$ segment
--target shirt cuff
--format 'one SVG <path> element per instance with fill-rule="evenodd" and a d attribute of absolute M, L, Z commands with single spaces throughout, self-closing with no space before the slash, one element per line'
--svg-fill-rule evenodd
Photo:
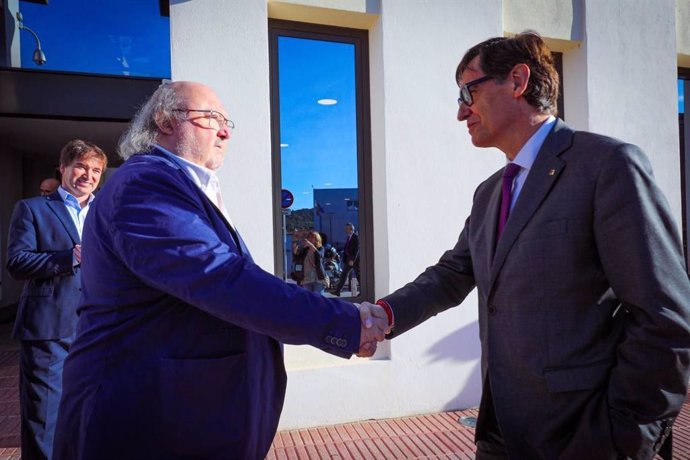
<path fill-rule="evenodd" d="M 387 316 L 388 321 L 388 325 L 392 327 L 394 323 L 394 314 L 392 309 L 389 304 L 385 301 L 381 299 L 380 299 L 375 303 L 380 306 L 384 309 L 384 310 Z"/>

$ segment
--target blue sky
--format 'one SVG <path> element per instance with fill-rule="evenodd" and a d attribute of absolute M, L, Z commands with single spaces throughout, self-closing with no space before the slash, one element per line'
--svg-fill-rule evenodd
<path fill-rule="evenodd" d="M 679 80 L 678 83 L 678 112 L 680 113 L 684 113 L 684 89 L 683 80 Z"/>
<path fill-rule="evenodd" d="M 313 204 L 312 188 L 357 188 L 356 111 L 354 53 L 354 45 L 349 44 L 279 36 L 279 67 L 281 134 L 282 154 L 282 188 L 290 190 L 296 199 L 291 209 L 311 208 Z M 338 102 L 333 105 L 318 105 L 320 99 L 333 99 Z"/>
<path fill-rule="evenodd" d="M 20 31 L 22 67 L 35 69 L 170 78 L 170 46 L 169 17 L 160 17 L 158 1 L 125 0 L 109 1 L 63 0 L 52 0 L 46 5 L 20 1 L 19 8 L 24 18 L 24 24 L 37 33 L 47 58 L 47 63 L 39 67 L 31 60 L 36 42 L 28 31 Z"/>

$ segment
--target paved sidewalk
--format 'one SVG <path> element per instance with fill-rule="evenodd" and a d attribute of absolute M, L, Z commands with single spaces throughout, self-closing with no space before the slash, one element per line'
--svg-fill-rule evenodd
<path fill-rule="evenodd" d="M 476 416 L 476 409 L 462 410 L 391 419 L 366 421 L 306 429 L 283 431 L 277 434 L 267 458 L 268 460 L 367 459 L 474 459 L 473 430 L 458 423 L 459 416 Z M 21 459 L 18 393 L 18 373 L 19 351 L 15 343 L 0 336 L 0 460 L 17 460 Z M 674 426 L 674 460 L 690 460 L 690 402 L 687 402 Z M 0 334 L 4 328 L 0 324 Z"/>

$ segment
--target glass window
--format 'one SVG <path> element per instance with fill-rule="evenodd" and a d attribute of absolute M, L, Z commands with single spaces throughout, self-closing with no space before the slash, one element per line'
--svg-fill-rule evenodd
<path fill-rule="evenodd" d="M 329 279 L 329 287 L 323 295 L 353 298 L 371 298 L 373 294 L 370 201 L 367 193 L 370 150 L 366 89 L 366 31 L 318 26 L 282 21 L 270 21 L 274 179 L 276 202 L 276 273 L 286 279 L 300 280 L 304 269 L 301 258 L 302 250 L 309 245 L 305 240 L 309 231 L 317 231 L 321 236 L 324 271 Z"/>
<path fill-rule="evenodd" d="M 680 114 L 684 114 L 685 105 L 684 102 L 684 96 L 685 92 L 684 90 L 685 84 L 685 80 L 683 79 L 679 79 L 678 82 L 678 113 Z"/>
<path fill-rule="evenodd" d="M 116 75 L 170 78 L 170 45 L 169 18 L 166 10 L 161 8 L 162 2 L 155 1 L 123 0 L 105 2 L 81 0 L 60 0 L 44 4 L 25 1 L 19 1 L 19 10 L 22 15 L 24 25 L 37 34 L 47 61 L 40 66 L 33 61 L 37 41 L 29 31 L 19 30 L 21 68 Z"/>
<path fill-rule="evenodd" d="M 690 219 L 690 188 L 688 185 L 688 179 L 690 176 L 690 160 L 687 155 L 690 155 L 690 126 L 685 119 L 685 95 L 690 89 L 690 68 L 678 68 L 678 112 L 679 134 L 680 160 L 681 168 L 682 224 L 683 245 L 687 263 L 690 270 L 690 255 L 688 249 L 688 242 L 690 239 L 690 227 L 688 223 Z"/>

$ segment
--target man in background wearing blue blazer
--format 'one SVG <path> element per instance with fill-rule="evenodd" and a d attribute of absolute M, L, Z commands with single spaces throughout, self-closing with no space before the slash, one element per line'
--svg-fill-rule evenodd
<path fill-rule="evenodd" d="M 559 78 L 549 49 L 539 35 L 531 32 L 486 40 L 467 51 L 457 68 L 456 81 L 460 88 L 458 121 L 465 121 L 475 147 L 496 147 L 506 155 L 506 166 L 480 184 L 475 193 L 471 212 L 455 246 L 416 279 L 379 301 L 392 309 L 395 323 L 393 333 L 396 337 L 442 311 L 457 305 L 476 287 L 478 292 L 483 389 L 476 431 L 477 459 L 651 460 L 669 437 L 672 425 L 686 397 L 690 365 L 690 288 L 678 231 L 667 202 L 655 182 L 649 161 L 639 147 L 597 134 L 574 130 L 555 117 Z"/>
<path fill-rule="evenodd" d="M 346 359 L 355 353 L 369 356 L 388 328 L 388 322 L 376 317 L 370 327 L 362 326 L 358 309 L 352 304 L 318 295 L 288 284 L 256 265 L 224 205 L 216 170 L 221 167 L 233 125 L 216 93 L 206 86 L 192 81 L 163 84 L 140 110 L 120 144 L 120 155 L 127 160 L 102 188 L 90 214 L 84 237 L 83 294 L 79 309 L 77 337 L 65 365 L 64 387 L 55 439 L 55 458 L 63 460 L 141 458 L 146 460 L 180 458 L 227 459 L 264 459 L 275 434 L 287 386 L 281 342 L 311 345 Z M 253 196 L 250 190 L 239 200 Z"/>
<path fill-rule="evenodd" d="M 76 309 L 81 292 L 80 273 L 82 228 L 101 177 L 106 168 L 107 158 L 103 151 L 93 143 L 75 139 L 63 146 L 60 157 L 61 186 L 50 195 L 18 201 L 10 221 L 7 269 L 13 278 L 26 281 L 20 299 L 12 337 L 21 340 L 20 380 L 21 438 L 22 458 L 27 460 L 51 458 L 54 431 L 61 390 L 63 364 L 73 340 L 77 321 Z"/>

